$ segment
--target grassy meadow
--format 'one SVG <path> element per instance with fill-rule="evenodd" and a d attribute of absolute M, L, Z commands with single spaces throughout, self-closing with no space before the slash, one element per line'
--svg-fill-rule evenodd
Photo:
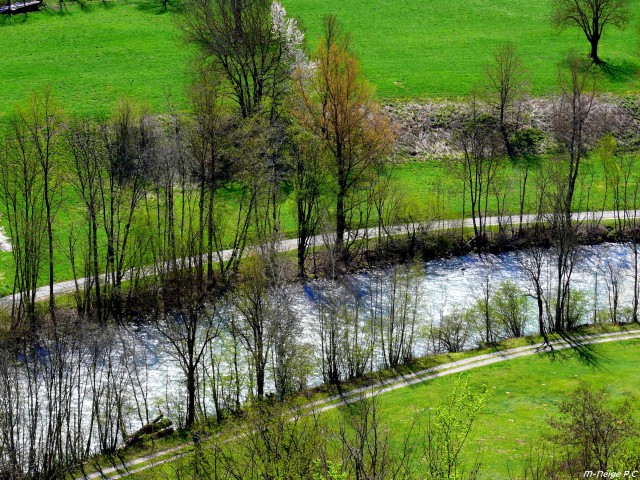
<path fill-rule="evenodd" d="M 340 0 L 282 0 L 290 14 L 302 19 L 311 44 L 321 33 L 321 18 L 329 13 L 334 14 L 352 36 L 354 49 L 360 57 L 365 75 L 377 88 L 379 94 L 384 100 L 465 96 L 484 74 L 484 65 L 490 62 L 496 47 L 505 42 L 513 42 L 530 73 L 532 89 L 535 95 L 543 95 L 553 90 L 557 77 L 557 66 L 571 49 L 586 56 L 590 47 L 581 30 L 572 29 L 560 33 L 550 24 L 551 0 L 475 0 L 454 2 L 442 0 L 408 2 L 400 0 L 354 0 L 347 2 Z M 630 25 L 623 31 L 608 29 L 600 44 L 601 57 L 612 65 L 613 71 L 603 79 L 602 88 L 616 93 L 637 89 L 637 74 L 640 63 L 637 56 L 640 44 L 637 27 L 640 22 L 640 1 L 631 2 L 632 18 Z"/>
<path fill-rule="evenodd" d="M 352 0 L 282 0 L 288 12 L 298 18 L 306 30 L 309 49 L 313 49 L 321 32 L 321 18 L 334 13 L 353 38 L 353 46 L 361 60 L 365 75 L 376 88 L 381 99 L 387 101 L 465 96 L 479 79 L 496 46 L 507 41 L 515 43 L 523 61 L 530 71 L 533 94 L 543 95 L 554 88 L 557 66 L 570 50 L 587 54 L 588 45 L 581 32 L 573 29 L 558 34 L 549 23 L 551 1 L 495 0 L 408 2 L 401 0 Z M 144 0 L 99 2 L 93 0 L 82 7 L 70 1 L 64 14 L 51 10 L 10 18 L 0 18 L 0 35 L 4 47 L 0 62 L 0 84 L 4 85 L 0 103 L 0 121 L 32 91 L 48 85 L 69 113 L 99 117 L 110 112 L 118 98 L 125 97 L 146 104 L 156 113 L 171 109 L 186 110 L 188 106 L 185 96 L 190 49 L 181 42 L 177 22 L 178 13 L 173 10 L 161 12 L 159 3 Z M 640 23 L 640 1 L 632 0 L 632 22 L 624 31 L 609 29 L 601 42 L 601 56 L 612 68 L 602 81 L 602 89 L 613 92 L 636 91 L 640 39 L 637 28 Z"/>
<path fill-rule="evenodd" d="M 97 118 L 107 116 L 114 108 L 119 98 L 127 97 L 135 102 L 145 104 L 155 112 L 167 111 L 171 104 L 180 109 L 186 108 L 185 87 L 188 77 L 189 49 L 181 42 L 174 15 L 170 12 L 158 13 L 158 8 L 139 2 L 90 2 L 83 8 L 70 2 L 64 15 L 52 10 L 11 18 L 0 18 L 0 36 L 4 47 L 0 62 L 0 83 L 4 86 L 0 100 L 0 121 L 10 113 L 18 102 L 24 102 L 31 91 L 49 87 L 68 113 Z"/>

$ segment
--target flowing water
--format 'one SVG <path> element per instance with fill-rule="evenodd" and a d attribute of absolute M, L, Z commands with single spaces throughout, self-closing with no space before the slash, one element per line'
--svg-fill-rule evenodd
<path fill-rule="evenodd" d="M 415 336 L 412 351 L 413 357 L 434 353 L 434 343 L 429 341 L 428 332 L 445 316 L 457 310 L 469 308 L 483 296 L 487 283 L 492 291 L 508 280 L 516 284 L 526 295 L 531 293 L 531 286 L 522 264 L 527 252 L 511 252 L 494 255 L 472 254 L 413 265 L 377 269 L 346 276 L 338 281 L 322 280 L 288 286 L 285 291 L 287 311 L 297 319 L 295 338 L 316 359 L 306 379 L 308 385 L 319 384 L 323 378 L 319 360 L 322 341 L 319 326 L 320 311 L 332 298 L 334 311 L 340 310 L 353 317 L 353 312 L 358 311 L 356 323 L 362 330 L 362 343 L 377 336 L 376 324 L 393 310 L 392 300 L 400 294 L 415 321 Z M 77 413 L 72 417 L 76 431 L 86 431 L 88 422 L 82 417 L 96 411 L 96 394 L 101 400 L 110 398 L 109 369 L 122 384 L 124 404 L 114 403 L 99 407 L 103 418 L 118 410 L 123 416 L 121 424 L 127 432 L 132 432 L 161 412 L 179 422 L 184 418 L 185 393 L 183 372 L 169 342 L 150 324 L 117 328 L 105 335 L 116 339 L 97 361 L 91 355 L 92 346 L 82 346 L 69 364 L 76 368 L 73 381 L 77 383 L 77 399 L 72 402 Z M 589 322 L 609 309 L 613 280 L 618 281 L 620 308 L 629 308 L 633 298 L 634 257 L 631 248 L 621 243 L 580 247 L 577 263 L 572 275 L 572 287 L 584 293 L 583 323 Z M 210 367 L 212 358 L 222 358 L 219 374 L 223 376 L 235 368 L 230 360 L 232 349 L 228 335 L 222 334 L 212 343 L 202 364 Z M 199 373 L 202 387 L 200 407 L 210 415 L 214 414 L 211 398 L 211 370 L 203 368 Z M 238 369 L 241 375 L 243 396 L 249 391 L 252 383 L 249 356 L 239 348 Z M 555 286 L 553 256 L 547 253 L 542 278 L 547 292 L 552 292 Z M 384 366 L 384 354 L 378 342 L 373 348 L 366 369 L 376 369 Z M 529 296 L 526 332 L 535 333 L 537 317 L 533 298 Z M 17 403 L 23 419 L 36 418 L 27 403 Z M 267 390 L 274 390 L 271 362 L 267 368 Z M 82 441 L 97 446 L 95 427 Z M 470 337 L 466 346 L 473 347 L 478 340 L 478 334 Z M 38 361 L 46 362 L 48 352 L 38 352 Z M 19 393 L 21 382 L 14 384 L 14 394 Z M 18 358 L 18 362 L 26 362 L 26 358 Z M 139 414 L 146 410 L 149 416 Z M 43 419 L 47 413 L 39 412 Z"/>

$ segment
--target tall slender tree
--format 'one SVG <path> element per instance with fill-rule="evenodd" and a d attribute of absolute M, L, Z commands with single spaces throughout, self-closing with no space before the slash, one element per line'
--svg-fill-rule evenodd
<path fill-rule="evenodd" d="M 391 151 L 394 137 L 389 120 L 375 101 L 372 89 L 363 78 L 358 61 L 351 50 L 350 37 L 341 30 L 334 16 L 324 18 L 324 33 L 319 43 L 315 57 L 315 66 L 314 70 L 299 68 L 296 73 L 299 98 L 299 106 L 295 111 L 302 124 L 322 140 L 324 148 L 331 159 L 331 172 L 335 197 L 335 211 L 336 247 L 344 253 L 345 237 L 350 227 L 348 220 L 356 206 L 350 200 L 362 181 L 376 164 L 384 160 Z"/>

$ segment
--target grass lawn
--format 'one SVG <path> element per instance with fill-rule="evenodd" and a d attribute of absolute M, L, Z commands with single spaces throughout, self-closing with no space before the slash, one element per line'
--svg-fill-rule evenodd
<path fill-rule="evenodd" d="M 496 46 L 506 41 L 516 43 L 524 64 L 530 69 L 534 95 L 543 95 L 554 87 L 556 76 L 556 66 L 571 49 L 587 54 L 588 44 L 581 32 L 573 29 L 558 35 L 549 24 L 550 0 L 535 2 L 524 0 L 477 0 L 453 3 L 446 0 L 407 2 L 403 0 L 324 0 L 282 0 L 288 12 L 300 19 L 307 31 L 309 47 L 313 48 L 321 32 L 321 18 L 330 13 L 335 14 L 353 38 L 353 45 L 361 60 L 366 77 L 374 84 L 383 100 L 454 97 L 464 96 L 483 75 L 483 65 L 489 61 Z M 144 0 L 94 2 L 82 8 L 70 2 L 64 15 L 51 11 L 0 19 L 0 34 L 5 47 L 0 58 L 0 83 L 4 86 L 0 102 L 0 124 L 19 101 L 24 101 L 32 90 L 49 86 L 68 112 L 99 117 L 110 112 L 118 98 L 125 96 L 148 105 L 156 112 L 167 111 L 169 102 L 179 110 L 187 109 L 185 90 L 188 74 L 189 48 L 180 41 L 175 12 L 159 13 L 159 6 Z M 615 92 L 637 91 L 636 76 L 640 63 L 636 56 L 639 41 L 636 27 L 640 22 L 640 1 L 632 0 L 632 22 L 625 31 L 608 30 L 601 42 L 601 57 L 612 64 L 613 70 L 603 82 L 603 90 Z"/>
<path fill-rule="evenodd" d="M 575 351 L 560 351 L 555 356 L 548 354 L 514 360 L 473 370 L 468 373 L 469 382 L 473 389 L 481 389 L 484 384 L 488 390 L 487 404 L 479 420 L 470 444 L 481 447 L 484 478 L 508 478 L 507 466 L 516 467 L 530 447 L 540 443 L 540 436 L 549 430 L 545 422 L 549 416 L 557 414 L 560 401 L 576 388 L 581 379 L 598 388 L 606 387 L 617 402 L 629 395 L 640 395 L 640 385 L 636 380 L 640 372 L 640 340 L 592 345 L 593 363 L 589 363 L 579 357 Z M 381 396 L 381 407 L 392 431 L 402 433 L 414 413 L 439 404 L 450 392 L 457 376 L 449 376 L 395 391 Z M 640 410 L 636 409 L 635 416 L 640 419 Z"/>
<path fill-rule="evenodd" d="M 91 2 L 81 10 L 77 4 L 69 2 L 67 14 L 62 15 L 51 10 L 12 18 L 0 17 L 0 37 L 3 41 L 3 53 L 0 57 L 0 83 L 4 86 L 0 100 L 0 121 L 12 111 L 16 103 L 25 101 L 31 91 L 50 86 L 53 94 L 69 113 L 97 117 L 108 115 L 114 108 L 119 98 L 126 97 L 149 106 L 155 112 L 167 111 L 169 99 L 179 108 L 186 108 L 185 87 L 188 71 L 189 49 L 180 41 L 174 15 L 170 13 L 159 14 L 142 2 Z"/>
<path fill-rule="evenodd" d="M 529 70 L 534 95 L 544 95 L 553 89 L 557 78 L 557 66 L 571 49 L 586 56 L 589 51 L 589 44 L 581 31 L 572 28 L 560 34 L 550 25 L 551 0 L 475 0 L 452 2 L 447 0 L 414 1 L 394 0 L 282 0 L 289 13 L 303 20 L 311 45 L 321 34 L 321 18 L 333 13 L 352 36 L 354 49 L 360 57 L 366 78 L 376 86 L 380 97 L 388 100 L 397 99 L 465 96 L 484 74 L 484 65 L 491 61 L 493 52 L 500 43 L 511 42 L 515 44 L 524 64 Z M 639 40 L 636 26 L 640 23 L 640 2 L 631 0 L 632 22 L 624 31 L 606 30 L 600 45 L 600 56 L 615 68 L 603 83 L 603 90 L 618 92 L 637 89 L 636 74 L 640 65 L 637 55 Z"/>
<path fill-rule="evenodd" d="M 558 404 L 578 386 L 580 379 L 597 388 L 605 388 L 611 393 L 614 402 L 619 402 L 630 395 L 638 397 L 640 389 L 637 379 L 640 374 L 640 340 L 630 340 L 591 346 L 588 360 L 572 350 L 558 351 L 555 355 L 541 354 L 478 368 L 465 373 L 473 390 L 478 391 L 486 387 L 488 391 L 487 403 L 468 442 L 467 454 L 475 458 L 476 450 L 480 448 L 482 465 L 481 479 L 509 478 L 507 466 L 519 477 L 523 458 L 531 446 L 538 445 L 544 435 L 548 433 L 547 418 L 558 414 Z M 450 375 L 384 394 L 379 397 L 383 424 L 387 424 L 397 441 L 404 434 L 415 415 L 441 404 L 450 394 L 458 376 Z M 135 479 L 170 478 L 173 469 L 169 464 L 129 477 Z M 341 415 L 350 415 L 348 406 L 326 413 L 332 418 Z M 635 408 L 634 415 L 640 419 L 640 409 Z"/>

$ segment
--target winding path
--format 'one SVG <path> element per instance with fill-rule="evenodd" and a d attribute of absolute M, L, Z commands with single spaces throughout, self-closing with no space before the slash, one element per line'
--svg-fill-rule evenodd
<path fill-rule="evenodd" d="M 392 226 L 387 228 L 385 232 L 390 235 L 398 235 L 408 232 L 412 229 L 422 228 L 435 231 L 459 229 L 473 226 L 473 218 L 467 218 L 463 220 L 444 220 Z M 640 210 L 632 211 L 612 211 L 601 211 L 577 212 L 573 214 L 576 221 L 591 221 L 598 222 L 604 220 L 614 220 L 624 213 L 629 218 L 640 218 Z M 81 288 L 93 280 L 86 278 L 60 282 L 54 284 L 54 295 L 68 294 L 75 292 L 76 287 Z M 518 217 L 512 216 L 499 217 L 498 215 L 484 218 L 485 226 L 496 226 L 501 224 L 518 227 L 520 222 Z M 378 227 L 350 231 L 350 239 L 367 238 L 375 238 L 378 234 Z M 298 238 L 281 240 L 277 249 L 282 252 L 297 250 Z M 313 246 L 321 246 L 333 241 L 333 236 L 324 234 L 313 237 L 310 243 Z M 49 297 L 49 285 L 37 288 L 35 296 L 35 301 L 47 301 Z M 21 293 L 0 297 L 0 306 L 6 307 L 11 306 L 13 300 L 18 298 Z M 538 215 L 528 214 L 523 216 L 522 225 L 543 221 Z M 142 267 L 142 276 L 149 276 L 157 272 L 159 265 Z M 223 262 L 231 258 L 233 250 L 225 250 L 219 253 Z M 195 263 L 193 258 L 181 259 L 181 264 L 186 265 Z M 131 273 L 125 275 L 125 280 L 131 278 Z M 101 275 L 101 282 L 105 279 L 105 275 Z"/>
<path fill-rule="evenodd" d="M 308 404 L 305 409 L 318 413 L 333 409 L 363 398 L 367 398 L 437 378 L 458 373 L 501 362 L 531 355 L 569 348 L 587 348 L 587 346 L 602 343 L 635 339 L 640 339 L 640 329 L 571 338 L 553 341 L 546 345 L 536 344 L 484 354 L 417 371 L 410 374 L 383 381 L 371 386 L 363 387 L 349 392 L 343 395 L 334 396 Z M 121 465 L 103 469 L 102 472 L 89 474 L 75 480 L 92 480 L 106 478 L 112 480 L 126 478 L 149 469 L 178 459 L 189 454 L 190 450 L 190 445 L 172 448 L 125 462 Z"/>

